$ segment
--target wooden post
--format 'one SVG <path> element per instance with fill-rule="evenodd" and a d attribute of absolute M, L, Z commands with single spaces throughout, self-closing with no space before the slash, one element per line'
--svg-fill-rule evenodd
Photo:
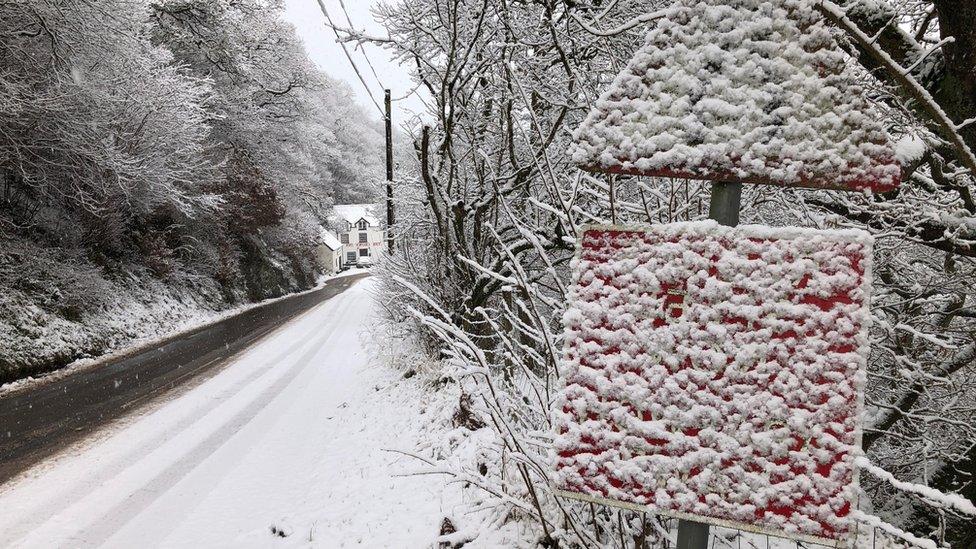
<path fill-rule="evenodd" d="M 709 217 L 723 225 L 730 226 L 737 226 L 739 218 L 742 184 L 733 182 L 716 182 L 712 184 L 709 210 Z M 705 524 L 683 519 L 679 521 L 676 549 L 708 549 L 709 527 Z"/>
<path fill-rule="evenodd" d="M 388 252 L 392 255 L 394 252 L 394 243 L 392 227 L 395 220 L 393 198 L 393 154 L 392 131 L 391 96 L 390 89 L 385 89 L 385 126 L 386 148 L 386 180 L 387 234 Z"/>

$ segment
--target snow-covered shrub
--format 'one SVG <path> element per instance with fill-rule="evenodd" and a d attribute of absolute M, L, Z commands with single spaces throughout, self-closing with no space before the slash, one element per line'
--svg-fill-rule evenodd
<path fill-rule="evenodd" d="M 8 298 L 15 292 L 28 297 L 30 301 L 50 313 L 59 314 L 70 320 L 80 320 L 87 311 L 95 312 L 105 308 L 110 294 L 110 284 L 104 279 L 101 271 L 82 257 L 78 251 L 70 251 L 40 247 L 23 240 L 3 239 L 0 243 L 0 283 L 6 290 Z M 1 314 L 0 318 L 11 318 Z"/>

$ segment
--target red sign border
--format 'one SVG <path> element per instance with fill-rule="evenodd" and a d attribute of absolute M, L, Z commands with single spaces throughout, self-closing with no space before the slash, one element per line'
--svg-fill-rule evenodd
<path fill-rule="evenodd" d="M 784 188 L 818 190 L 830 190 L 859 193 L 869 190 L 873 193 L 885 193 L 897 190 L 901 187 L 901 176 L 896 177 L 891 183 L 886 185 L 870 179 L 856 180 L 845 185 L 833 184 L 830 179 L 812 177 L 803 173 L 797 182 L 785 182 L 766 177 L 741 177 L 727 171 L 716 171 L 705 168 L 691 169 L 681 169 L 663 168 L 651 170 L 641 170 L 636 168 L 626 169 L 619 166 L 603 167 L 585 164 L 576 166 L 582 170 L 590 173 L 679 179 L 706 182 L 720 181 L 735 182 L 748 185 L 769 186 Z M 622 159 L 614 159 L 618 162 L 623 163 Z M 894 165 L 901 165 L 894 161 Z"/>

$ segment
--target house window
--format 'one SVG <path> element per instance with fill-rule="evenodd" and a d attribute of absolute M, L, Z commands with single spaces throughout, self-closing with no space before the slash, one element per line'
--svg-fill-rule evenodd
<path fill-rule="evenodd" d="M 359 235 L 359 243 L 367 243 L 368 241 L 368 233 L 364 232 L 360 232 Z"/>
<path fill-rule="evenodd" d="M 368 248 L 363 248 L 359 250 L 359 256 L 362 257 L 368 257 L 369 253 L 369 252 Z"/>
<path fill-rule="evenodd" d="M 351 252 L 347 252 L 347 261 L 350 262 L 355 262 L 357 258 L 356 252 L 354 251 L 349 251 Z"/>
<path fill-rule="evenodd" d="M 368 223 L 364 220 L 360 220 L 358 223 L 358 228 L 361 230 L 366 230 L 368 226 Z"/>
<path fill-rule="evenodd" d="M 350 241 L 349 236 L 347 233 L 342 233 L 340 236 L 341 243 L 344 244 L 349 244 Z"/>

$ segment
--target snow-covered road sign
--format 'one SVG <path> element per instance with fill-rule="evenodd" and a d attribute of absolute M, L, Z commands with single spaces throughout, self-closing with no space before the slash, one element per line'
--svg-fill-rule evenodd
<path fill-rule="evenodd" d="M 889 191 L 899 186 L 901 174 L 896 154 L 878 111 L 867 101 L 848 62 L 849 55 L 840 48 L 826 21 L 808 0 L 677 0 L 660 14 L 641 47 L 600 98 L 577 131 L 571 152 L 574 162 L 588 171 L 826 189 Z"/>
<path fill-rule="evenodd" d="M 554 407 L 557 435 L 554 447 L 557 486 L 565 496 L 821 543 L 841 544 L 853 528 L 849 520 L 856 483 L 855 458 L 860 451 L 860 415 L 868 346 L 871 239 L 865 232 L 743 226 L 730 228 L 711 221 L 636 228 L 596 227 L 585 230 L 574 266 L 574 283 L 564 320 L 566 334 L 562 389 Z"/>

